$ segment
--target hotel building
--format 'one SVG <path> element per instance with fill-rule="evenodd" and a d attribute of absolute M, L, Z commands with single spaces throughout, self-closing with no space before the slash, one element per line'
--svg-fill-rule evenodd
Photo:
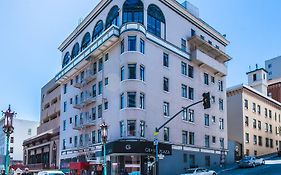
<path fill-rule="evenodd" d="M 230 43 L 224 36 L 199 18 L 198 9 L 187 2 L 180 4 L 174 0 L 153 0 L 149 1 L 133 0 L 122 0 L 118 1 L 106 0 L 101 0 L 98 4 L 90 13 L 63 42 L 59 47 L 62 54 L 62 68 L 54 79 L 61 85 L 60 149 L 60 167 L 74 170 L 79 174 L 80 170 L 101 172 L 102 155 L 101 146 L 102 139 L 100 125 L 104 121 L 108 126 L 107 155 L 106 159 L 109 174 L 115 175 L 125 170 L 130 173 L 151 174 L 154 170 L 148 167 L 155 151 L 153 144 L 153 131 L 184 107 L 200 100 L 204 92 L 210 92 L 212 101 L 211 108 L 204 110 L 202 103 L 185 111 L 166 126 L 159 133 L 160 151 L 165 157 L 159 162 L 161 175 L 183 173 L 185 169 L 198 166 L 218 166 L 227 151 L 226 84 L 227 67 L 225 63 L 231 59 L 225 52 L 225 47 Z"/>
<path fill-rule="evenodd" d="M 33 172 L 37 172 L 43 169 L 54 169 L 58 168 L 59 162 L 59 141 L 60 107 L 60 85 L 56 83 L 54 79 L 50 80 L 41 90 L 41 105 L 40 124 L 37 129 L 37 133 L 32 137 L 27 139 L 23 141 L 24 151 L 24 164 Z"/>
<path fill-rule="evenodd" d="M 244 155 L 252 155 L 259 156 L 273 153 L 281 149 L 281 138 L 280 134 L 281 120 L 280 116 L 281 112 L 281 103 L 267 96 L 267 87 L 268 83 L 266 70 L 261 68 L 247 73 L 248 77 L 248 85 L 240 85 L 227 89 L 227 109 L 229 149 L 229 155 L 233 156 L 237 161 Z"/>

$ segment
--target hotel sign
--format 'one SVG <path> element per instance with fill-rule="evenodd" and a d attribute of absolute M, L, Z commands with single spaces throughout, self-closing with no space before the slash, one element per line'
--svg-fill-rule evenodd
<path fill-rule="evenodd" d="M 106 146 L 106 154 L 121 153 L 132 153 L 151 154 L 155 154 L 155 147 L 153 143 L 154 142 L 146 141 L 117 141 L 109 143 Z M 159 149 L 158 147 L 159 154 L 167 155 L 171 155 L 172 153 L 172 145 L 170 144 L 163 143 L 159 143 Z"/>

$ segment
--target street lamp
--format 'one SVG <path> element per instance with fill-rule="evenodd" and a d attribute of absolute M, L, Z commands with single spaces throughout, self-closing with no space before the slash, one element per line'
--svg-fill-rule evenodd
<path fill-rule="evenodd" d="M 5 167 L 5 174 L 8 175 L 9 169 L 9 140 L 10 136 L 13 132 L 14 131 L 13 122 L 13 118 L 16 113 L 11 111 L 10 104 L 9 107 L 5 112 L 3 111 L 2 110 L 2 115 L 4 115 L 4 122 L 3 131 L 6 135 L 7 139 L 6 140 L 6 150 Z"/>
<path fill-rule="evenodd" d="M 104 175 L 107 175 L 107 171 L 106 160 L 106 145 L 108 134 L 108 126 L 104 121 L 100 126 L 102 131 L 102 135 L 103 147 L 103 157 L 104 163 L 103 161 L 104 165 L 103 165 L 104 167 Z"/>

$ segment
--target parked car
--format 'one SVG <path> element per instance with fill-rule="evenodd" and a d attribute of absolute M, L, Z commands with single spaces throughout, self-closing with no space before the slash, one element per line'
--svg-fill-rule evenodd
<path fill-rule="evenodd" d="M 257 158 L 253 156 L 246 156 L 240 160 L 239 163 L 239 167 L 254 167 L 256 166 L 265 164 L 265 160 L 262 158 Z"/>
<path fill-rule="evenodd" d="M 191 168 L 193 169 L 189 169 L 183 174 L 180 175 L 216 175 L 216 172 L 215 171 L 202 168 Z"/>
<path fill-rule="evenodd" d="M 41 171 L 37 174 L 40 175 L 66 175 L 61 171 L 57 171 L 51 170 L 53 171 L 49 170 L 51 171 Z"/>

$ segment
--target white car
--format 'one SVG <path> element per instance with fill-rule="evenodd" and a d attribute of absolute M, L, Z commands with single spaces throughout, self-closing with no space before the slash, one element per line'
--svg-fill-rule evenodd
<path fill-rule="evenodd" d="M 180 175 L 216 175 L 216 172 L 215 171 L 202 168 L 191 168 L 193 169 L 189 169 L 183 174 Z"/>
<path fill-rule="evenodd" d="M 41 171 L 37 174 L 40 175 L 66 175 L 61 171 L 56 171 L 52 170 L 54 171 Z"/>

